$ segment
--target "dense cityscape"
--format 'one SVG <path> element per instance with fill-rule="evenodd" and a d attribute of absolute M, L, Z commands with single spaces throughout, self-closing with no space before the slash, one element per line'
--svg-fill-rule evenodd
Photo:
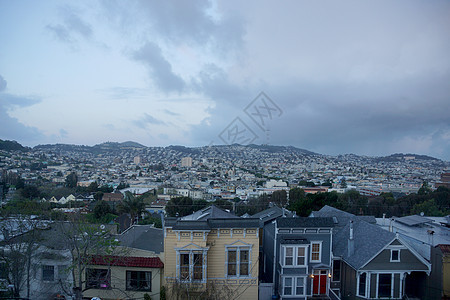
<path fill-rule="evenodd" d="M 93 146 L 57 144 L 25 147 L 14 141 L 0 141 L 0 197 L 2 205 L 2 296 L 35 299 L 167 299 L 211 299 L 219 296 L 231 299 L 242 297 L 253 299 L 322 297 L 329 299 L 351 299 L 355 296 L 374 298 L 378 297 L 436 299 L 448 294 L 448 270 L 441 266 L 448 258 L 450 197 L 449 184 L 449 162 L 419 154 L 395 154 L 383 157 L 358 156 L 353 154 L 330 156 L 288 146 L 258 145 L 217 145 L 193 148 L 181 146 L 149 147 L 133 142 L 109 142 Z M 358 271 L 353 283 L 341 282 L 340 273 L 363 266 L 352 261 L 354 251 L 368 246 L 372 251 L 399 251 L 389 259 L 400 264 L 387 273 Z M 214 278 L 217 251 L 222 252 L 226 249 L 226 284 Z M 280 272 L 289 265 L 308 268 L 294 277 L 267 275 Z M 286 238 L 312 241 L 308 248 L 282 246 Z M 367 273 L 389 282 L 386 286 L 370 284 Z M 416 256 L 421 266 L 408 261 L 400 265 L 401 257 Z M 340 249 L 346 242 L 339 239 L 355 239 L 355 247 Z M 212 247 L 220 236 L 229 246 Z M 300 251 L 312 251 L 309 263 Z M 370 231 L 377 232 L 373 241 L 366 240 Z M 274 242 L 281 247 L 280 253 L 273 252 Z M 432 260 L 436 253 L 441 253 L 440 263 Z M 287 259 L 290 254 L 298 258 L 297 264 Z M 271 266 L 275 260 L 281 260 L 280 268 Z M 349 225 L 352 237 L 344 237 Z M 402 246 L 392 246 L 392 237 Z M 252 253 L 252 243 L 261 250 Z M 443 269 L 437 275 L 434 267 Z M 305 231 L 304 235 L 288 235 Z M 420 288 L 411 289 L 419 281 Z"/>

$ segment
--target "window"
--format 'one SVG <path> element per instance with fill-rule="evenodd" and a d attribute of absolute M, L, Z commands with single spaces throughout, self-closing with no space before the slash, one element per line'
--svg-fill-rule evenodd
<path fill-rule="evenodd" d="M 203 255 L 200 253 L 194 253 L 193 256 L 194 261 L 193 262 L 193 279 L 196 280 L 200 280 L 200 282 L 203 278 Z"/>
<path fill-rule="evenodd" d="M 305 266 L 306 264 L 306 246 L 282 246 L 282 253 L 283 257 L 281 260 L 283 266 Z"/>
<path fill-rule="evenodd" d="M 190 270 L 190 262 L 189 264 L 190 259 L 190 255 L 188 254 L 180 254 L 180 279 L 183 280 L 189 280 L 190 278 L 189 274 L 190 274 L 189 268 Z"/>
<path fill-rule="evenodd" d="M 179 253 L 179 279 L 183 281 L 200 281 L 204 280 L 203 267 L 203 263 L 204 257 L 202 252 L 194 251 L 187 252 L 183 252 Z"/>
<path fill-rule="evenodd" d="M 333 260 L 333 272 L 332 281 L 340 281 L 340 260 Z"/>
<path fill-rule="evenodd" d="M 143 291 L 151 291 L 151 282 L 152 274 L 151 272 L 141 271 L 126 271 L 126 289 L 128 290 Z"/>
<path fill-rule="evenodd" d="M 111 275 L 109 270 L 107 269 L 86 269 L 86 284 L 87 288 L 106 289 L 107 289 L 111 288 L 110 284 L 111 280 Z"/>
<path fill-rule="evenodd" d="M 42 280 L 45 281 L 54 281 L 54 266 L 48 265 L 43 265 L 42 268 Z"/>
<path fill-rule="evenodd" d="M 295 289 L 296 291 L 296 295 L 303 295 L 304 293 L 304 285 L 305 287 L 304 279 L 306 278 L 302 277 L 297 277 L 296 280 L 296 285 Z"/>
<path fill-rule="evenodd" d="M 283 288 L 284 295 L 292 295 L 293 279 L 292 277 L 285 277 L 284 280 L 284 290 Z"/>
<path fill-rule="evenodd" d="M 378 283 L 378 297 L 388 298 L 392 297 L 391 296 L 392 274 L 379 274 Z"/>
<path fill-rule="evenodd" d="M 285 250 L 285 265 L 293 265 L 294 248 L 295 247 L 286 247 Z"/>
<path fill-rule="evenodd" d="M 249 248 L 245 247 L 246 248 L 238 247 L 227 247 L 227 275 L 230 276 L 235 277 L 250 276 L 250 252 Z"/>
<path fill-rule="evenodd" d="M 363 273 L 359 275 L 358 295 L 361 296 L 365 297 L 366 291 L 366 283 L 367 277 L 366 273 Z"/>
<path fill-rule="evenodd" d="M 311 245 L 311 262 L 320 262 L 321 260 L 321 249 L 322 243 L 320 242 L 312 242 Z"/>
<path fill-rule="evenodd" d="M 400 262 L 400 250 L 396 249 L 398 250 L 391 249 L 391 256 L 390 261 L 393 262 Z"/>
<path fill-rule="evenodd" d="M 283 296 L 293 296 L 304 295 L 305 293 L 305 277 L 283 277 L 283 286 L 282 293 L 283 291 Z"/>

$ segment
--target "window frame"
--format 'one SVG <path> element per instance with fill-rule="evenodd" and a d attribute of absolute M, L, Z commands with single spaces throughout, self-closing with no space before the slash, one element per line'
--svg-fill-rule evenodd
<path fill-rule="evenodd" d="M 332 264 L 333 262 L 332 269 L 332 274 L 331 281 L 334 282 L 340 282 L 341 276 L 341 260 L 339 259 L 333 259 Z M 336 268 L 337 265 L 338 267 L 338 272 L 337 272 L 335 272 Z M 337 276 L 336 277 L 336 273 L 339 275 Z"/>
<path fill-rule="evenodd" d="M 53 265 L 42 265 L 42 281 L 49 282 L 54 282 L 56 278 L 55 277 L 55 266 Z M 48 274 L 46 275 L 44 275 L 45 273 L 50 271 L 51 268 L 52 275 L 52 279 L 45 278 L 45 276 L 48 276 Z"/>
<path fill-rule="evenodd" d="M 393 285 L 394 275 L 393 273 L 378 273 L 377 276 L 377 297 L 380 299 L 389 299 L 393 297 Z M 388 284 L 383 284 L 383 286 L 385 286 L 389 285 L 388 289 L 389 291 L 389 295 L 383 296 L 380 295 L 380 286 L 381 288 L 380 281 L 380 277 L 384 275 L 389 276 L 390 276 L 390 279 Z"/>
<path fill-rule="evenodd" d="M 282 254 L 280 257 L 280 262 L 282 267 L 289 268 L 302 267 L 306 267 L 308 263 L 307 258 L 308 260 L 308 245 L 281 245 L 281 250 Z M 287 248 L 293 248 L 292 265 L 288 264 L 286 264 L 286 252 Z M 303 256 L 304 260 L 304 264 L 302 265 L 298 264 L 298 258 Z M 303 247 L 304 251 L 304 255 L 300 256 L 298 254 L 298 249 Z"/>
<path fill-rule="evenodd" d="M 357 296 L 362 297 L 366 297 L 366 293 L 368 284 L 368 279 L 369 277 L 367 273 L 365 272 L 363 272 L 358 275 L 357 286 Z M 364 287 L 363 294 L 362 293 L 361 289 L 361 285 L 362 283 Z M 364 281 L 361 281 L 362 274 L 363 275 L 365 275 L 365 277 Z"/>
<path fill-rule="evenodd" d="M 85 281 L 86 288 L 91 289 L 100 289 L 105 290 L 112 289 L 111 282 L 111 271 L 110 269 L 98 268 L 86 268 L 86 283 Z M 101 283 L 100 280 L 94 282 L 90 282 L 90 272 L 94 272 L 95 270 L 96 274 L 98 272 L 106 272 L 106 276 L 105 281 L 104 279 Z M 106 282 L 106 286 L 102 286 L 102 283 L 105 284 Z"/>
<path fill-rule="evenodd" d="M 235 245 L 226 246 L 225 257 L 226 261 L 225 262 L 225 278 L 246 278 L 251 277 L 251 273 L 252 258 L 251 260 L 252 252 L 252 247 L 249 245 L 242 246 L 238 245 L 234 246 Z M 229 271 L 230 264 L 229 257 L 231 251 L 236 253 L 235 257 L 235 261 L 233 263 L 235 266 L 235 274 L 230 274 Z M 247 251 L 247 256 L 248 258 L 246 262 L 242 262 L 241 255 L 243 251 Z M 247 274 L 245 275 L 241 274 L 241 269 L 244 264 L 247 265 Z"/>
<path fill-rule="evenodd" d="M 310 246 L 311 250 L 310 251 L 310 262 L 314 262 L 314 263 L 323 261 L 322 260 L 322 241 L 311 241 Z M 314 252 L 314 244 L 318 244 L 319 246 L 318 257 L 320 257 L 316 260 L 313 259 L 313 254 L 315 254 L 318 252 Z"/>
<path fill-rule="evenodd" d="M 133 291 L 152 291 L 152 272 L 150 271 L 130 270 L 126 270 L 126 290 Z M 130 281 L 135 280 L 136 280 L 138 287 L 140 282 L 144 281 L 149 283 L 149 288 L 142 288 L 136 287 L 138 288 L 131 287 Z M 139 275 L 137 277 L 143 273 L 144 279 L 138 278 L 139 279 L 134 279 L 130 278 L 132 275 L 132 273 L 135 273 Z M 148 273 L 149 280 L 146 278 Z"/>
<path fill-rule="evenodd" d="M 281 292 L 282 290 L 282 296 L 294 296 L 292 297 L 301 296 L 306 296 L 306 276 L 283 276 L 281 281 L 282 283 Z M 299 288 L 300 287 L 304 288 L 303 289 L 303 293 L 301 294 L 297 294 L 297 288 Z M 286 287 L 290 287 L 291 289 L 291 293 L 289 294 L 285 293 L 285 289 Z M 291 284 L 290 286 L 286 286 L 286 279 L 291 279 Z M 298 279 L 302 280 L 303 284 L 302 285 L 298 285 Z"/>
<path fill-rule="evenodd" d="M 400 249 L 391 249 L 390 252 L 390 262 L 400 262 L 400 257 L 401 253 Z M 393 259 L 393 255 L 395 251 L 396 252 L 398 253 L 397 255 L 397 259 Z"/>
<path fill-rule="evenodd" d="M 202 250 L 178 250 L 177 253 L 177 280 L 184 282 L 199 282 L 204 283 L 206 280 L 206 270 L 205 266 L 206 262 L 206 251 Z M 198 271 L 199 266 L 194 259 L 195 255 L 200 255 L 201 259 L 200 269 L 201 271 L 201 279 L 195 279 L 195 275 L 196 267 Z M 186 278 L 181 278 L 182 267 L 188 266 L 188 274 Z M 181 259 L 183 255 L 188 255 L 188 265 L 181 265 Z"/>

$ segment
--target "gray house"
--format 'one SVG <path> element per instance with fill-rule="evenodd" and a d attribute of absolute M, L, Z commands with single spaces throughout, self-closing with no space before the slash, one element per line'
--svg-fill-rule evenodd
<path fill-rule="evenodd" d="M 361 218 L 325 205 L 320 211 L 312 213 L 312 217 L 333 217 L 335 228 L 333 235 L 333 264 L 331 282 L 331 288 L 343 299 L 401 299 L 405 296 L 422 299 L 427 298 L 426 282 L 431 270 L 430 263 L 411 247 L 407 242 L 397 235 L 368 222 L 371 218 L 365 217 Z"/>
<path fill-rule="evenodd" d="M 302 218 L 282 217 L 274 221 L 265 225 L 263 239 L 264 270 L 260 280 L 267 282 L 273 283 L 273 294 L 279 296 L 280 299 L 303 299 L 314 296 L 325 296 L 329 294 L 332 260 L 332 234 L 334 222 L 332 218 Z"/>

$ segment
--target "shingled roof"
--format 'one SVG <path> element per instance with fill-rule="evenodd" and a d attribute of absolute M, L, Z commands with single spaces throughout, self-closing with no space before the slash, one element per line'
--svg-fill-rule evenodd
<path fill-rule="evenodd" d="M 163 268 L 164 266 L 163 262 L 161 261 L 159 257 L 139 257 L 111 256 L 107 255 L 103 256 L 99 255 L 95 255 L 90 257 L 89 265 L 94 265 L 116 266 L 131 267 L 154 268 Z"/>
<path fill-rule="evenodd" d="M 387 245 L 395 239 L 395 234 L 387 231 L 379 227 L 360 220 L 353 223 L 354 247 L 355 251 L 351 256 L 348 252 L 348 243 L 350 231 L 350 221 L 337 233 L 333 236 L 333 254 L 343 259 L 354 268 L 358 269 L 361 267 L 371 259 Z"/>
<path fill-rule="evenodd" d="M 302 217 L 290 218 L 284 217 L 286 218 L 278 218 L 277 221 L 277 227 L 280 228 L 310 228 L 329 227 L 333 227 L 334 225 L 333 219 L 331 218 L 313 217 L 315 218 L 306 217 Z"/>

